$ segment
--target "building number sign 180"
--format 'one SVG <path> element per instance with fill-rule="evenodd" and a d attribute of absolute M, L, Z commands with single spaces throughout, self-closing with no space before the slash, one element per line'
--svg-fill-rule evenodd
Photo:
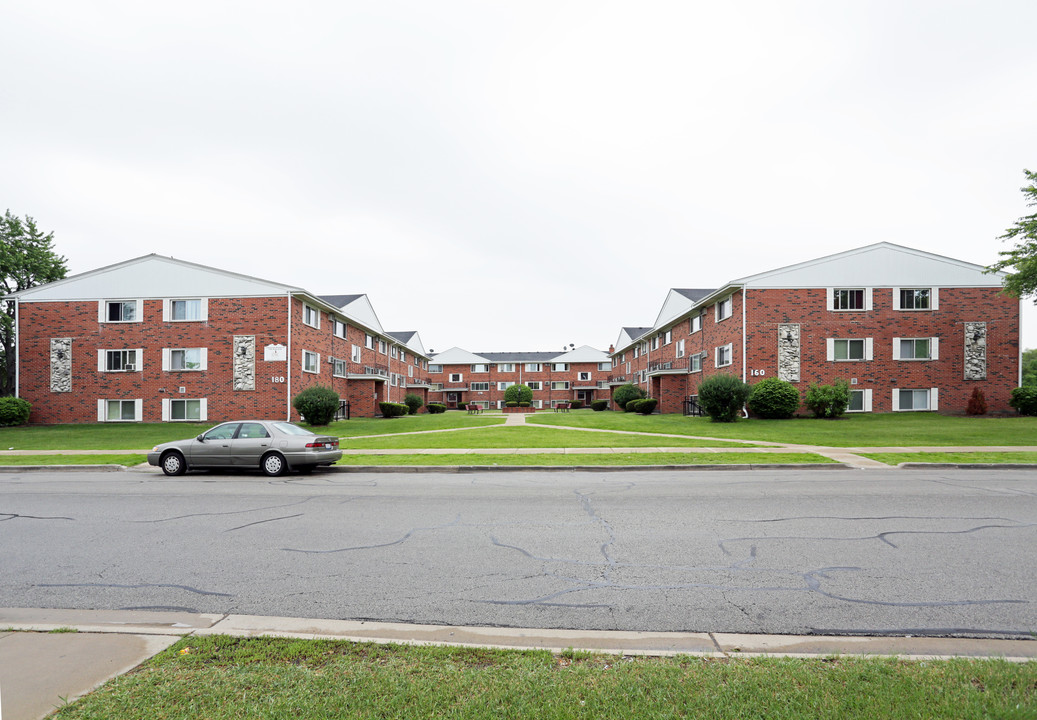
<path fill-rule="evenodd" d="M 276 384 L 283 383 L 287 382 L 284 376 L 272 376 L 271 381 Z"/>

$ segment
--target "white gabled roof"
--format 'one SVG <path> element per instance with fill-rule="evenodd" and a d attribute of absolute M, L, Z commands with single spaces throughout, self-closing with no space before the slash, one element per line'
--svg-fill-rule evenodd
<path fill-rule="evenodd" d="M 480 356 L 458 347 L 454 347 L 443 352 L 435 354 L 429 361 L 434 364 L 445 365 L 484 364 L 489 364 L 490 360 L 484 357 Z"/>
<path fill-rule="evenodd" d="M 369 329 L 373 330 L 379 334 L 386 335 L 370 301 L 366 294 L 357 295 L 349 302 L 339 308 L 339 311 L 349 319 L 353 320 Z"/>
<path fill-rule="evenodd" d="M 260 297 L 285 294 L 290 292 L 307 293 L 303 289 L 154 254 L 137 258 L 83 273 L 19 292 L 11 295 L 25 301 L 97 300 L 117 298 L 190 297 Z"/>
<path fill-rule="evenodd" d="M 935 286 L 944 287 L 1001 287 L 1003 273 L 988 274 L 982 266 L 886 242 L 874 244 L 730 281 L 726 287 L 745 285 L 750 288 L 811 288 L 841 286 L 884 287 Z"/>
<path fill-rule="evenodd" d="M 553 358 L 551 362 L 562 363 L 592 363 L 610 362 L 610 358 L 606 352 L 584 345 L 580 347 Z"/>
<path fill-rule="evenodd" d="M 403 343 L 406 348 L 416 355 L 427 358 L 428 354 L 419 335 L 416 331 L 409 331 L 407 332 L 389 332 L 388 334 L 397 340 Z"/>

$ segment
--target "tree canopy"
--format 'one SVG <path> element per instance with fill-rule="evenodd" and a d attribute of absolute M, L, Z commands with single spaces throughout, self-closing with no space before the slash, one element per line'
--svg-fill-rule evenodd
<path fill-rule="evenodd" d="M 38 228 L 33 218 L 27 216 L 23 219 L 13 215 L 8 209 L 0 221 L 0 297 L 66 277 L 67 272 L 66 259 L 53 251 L 53 232 L 44 235 Z M 15 365 L 13 359 L 16 339 L 14 325 L 14 302 L 0 300 L 0 396 L 12 395 L 14 391 Z"/>
<path fill-rule="evenodd" d="M 1005 241 L 1016 241 L 1016 246 L 1010 250 L 998 252 L 1002 259 L 988 268 L 989 272 L 1004 271 L 1008 273 L 1004 281 L 1004 290 L 1007 294 L 1017 297 L 1029 295 L 1037 295 L 1037 212 L 1019 218 L 1014 225 L 997 239 Z M 1037 173 L 1024 169 L 1028 184 L 1020 188 L 1026 198 L 1028 207 L 1037 207 Z"/>

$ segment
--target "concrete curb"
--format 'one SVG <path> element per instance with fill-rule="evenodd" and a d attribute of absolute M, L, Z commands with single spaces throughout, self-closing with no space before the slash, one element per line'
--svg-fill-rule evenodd
<path fill-rule="evenodd" d="M 132 469 L 132 468 L 120 465 L 105 464 L 101 465 L 0 465 L 0 473 L 13 473 L 31 471 L 41 471 L 58 470 L 66 472 L 119 472 Z"/>

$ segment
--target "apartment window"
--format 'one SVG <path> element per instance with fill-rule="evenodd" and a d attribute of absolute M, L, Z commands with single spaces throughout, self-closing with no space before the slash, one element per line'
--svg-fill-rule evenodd
<path fill-rule="evenodd" d="M 847 412 L 872 412 L 872 391 L 869 389 L 864 389 L 860 390 L 850 390 L 850 400 L 847 408 Z"/>
<path fill-rule="evenodd" d="M 509 373 L 515 371 L 515 363 L 502 363 L 498 365 L 498 372 L 505 372 Z"/>
<path fill-rule="evenodd" d="M 612 362 L 601 362 L 597 364 L 597 371 L 610 371 L 612 368 Z"/>
<path fill-rule="evenodd" d="M 471 364 L 471 373 L 489 373 L 489 364 Z"/>
<path fill-rule="evenodd" d="M 551 390 L 570 390 L 570 385 L 569 381 L 553 381 L 551 384 Z"/>
<path fill-rule="evenodd" d="M 938 348 L 939 338 L 893 338 L 894 360 L 933 360 L 938 359 Z"/>
<path fill-rule="evenodd" d="M 631 370 L 631 364 L 632 363 L 628 362 L 626 364 L 626 373 L 629 374 L 630 374 Z"/>
<path fill-rule="evenodd" d="M 414 366 L 408 366 L 408 377 L 413 378 L 413 374 Z"/>
<path fill-rule="evenodd" d="M 337 359 L 333 359 L 333 375 L 337 377 L 346 377 L 348 370 L 346 360 Z"/>
<path fill-rule="evenodd" d="M 369 334 L 365 334 L 365 347 L 368 349 L 375 350 L 375 341 L 373 336 Z"/>
<path fill-rule="evenodd" d="M 431 388 L 431 390 L 436 391 L 441 391 L 445 388 L 444 387 L 443 383 L 432 383 Z"/>
<path fill-rule="evenodd" d="M 315 328 L 320 328 L 320 313 L 316 308 L 303 304 L 303 323 Z"/>
<path fill-rule="evenodd" d="M 431 373 L 443 373 L 443 366 L 439 364 L 430 364 L 428 367 L 428 371 Z"/>
<path fill-rule="evenodd" d="M 664 338 L 664 344 L 671 344 L 672 340 L 672 329 L 665 331 Z"/>
<path fill-rule="evenodd" d="M 677 343 L 675 347 L 675 357 L 680 358 L 684 357 L 685 353 L 685 339 L 680 339 Z"/>
<path fill-rule="evenodd" d="M 362 348 L 357 345 L 351 345 L 351 361 L 355 363 L 361 363 L 362 353 Z"/>
<path fill-rule="evenodd" d="M 695 354 L 689 357 L 689 372 L 701 372 L 702 368 L 702 354 Z"/>
<path fill-rule="evenodd" d="M 830 290 L 829 299 L 829 309 L 836 311 L 858 311 L 870 309 L 870 289 L 865 289 L 861 288 L 851 289 L 834 288 Z"/>
<path fill-rule="evenodd" d="M 620 363 L 624 363 L 626 362 L 625 357 L 625 353 L 622 353 L 620 356 Z"/>
<path fill-rule="evenodd" d="M 346 339 L 347 335 L 347 327 L 346 323 L 338 319 L 333 319 L 333 331 L 334 335 L 343 339 Z"/>
<path fill-rule="evenodd" d="M 543 407 L 543 401 L 541 400 L 532 400 L 531 402 L 531 406 L 536 408 L 538 409 L 542 409 Z"/>
<path fill-rule="evenodd" d="M 537 391 L 542 390 L 542 385 L 543 385 L 541 381 L 532 381 L 524 383 L 532 390 Z"/>
<path fill-rule="evenodd" d="M 692 334 L 701 331 L 702 327 L 702 317 L 701 313 L 691 316 L 689 323 L 689 334 Z"/>
<path fill-rule="evenodd" d="M 502 382 L 497 382 L 497 388 L 499 391 L 503 391 L 512 386 L 516 384 L 515 382 Z"/>
<path fill-rule="evenodd" d="M 635 346 L 633 350 L 633 358 L 636 359 L 639 357 L 640 348 L 639 346 Z"/>
<path fill-rule="evenodd" d="M 378 352 L 383 355 L 387 354 L 387 346 L 385 341 L 381 339 L 378 339 Z"/>
<path fill-rule="evenodd" d="M 553 363 L 553 371 L 558 372 L 564 372 L 569 370 L 569 363 Z"/>
<path fill-rule="evenodd" d="M 729 297 L 716 303 L 716 321 L 719 322 L 731 316 L 733 312 L 733 301 L 732 297 Z"/>
<path fill-rule="evenodd" d="M 654 350 L 658 349 L 659 345 L 659 341 L 660 339 L 658 335 L 654 337 L 653 337 L 651 341 L 651 349 Z"/>
<path fill-rule="evenodd" d="M 541 363 L 526 363 L 523 369 L 527 372 L 541 372 Z"/>
<path fill-rule="evenodd" d="M 598 382 L 597 380 L 597 387 L 600 389 L 608 389 L 610 384 L 606 381 L 599 380 Z"/>
<path fill-rule="evenodd" d="M 391 386 L 398 386 L 398 378 L 397 374 L 393 373 L 390 376 L 390 380 Z"/>
<path fill-rule="evenodd" d="M 140 320 L 138 313 L 138 300 L 125 300 L 123 301 L 108 301 L 104 303 L 104 307 L 103 322 L 136 322 Z"/>
<path fill-rule="evenodd" d="M 899 307 L 896 309 L 905 310 L 930 310 L 931 288 L 901 288 L 899 291 Z"/>
<path fill-rule="evenodd" d="M 98 403 L 98 420 L 101 422 L 128 422 L 141 420 L 141 415 L 142 401 L 138 399 L 125 400 L 123 399 L 115 400 L 100 400 Z"/>
<path fill-rule="evenodd" d="M 463 381 L 463 374 L 459 373 L 450 373 L 449 376 L 449 382 L 454 383 L 458 383 Z"/>
<path fill-rule="evenodd" d="M 400 358 L 401 362 L 405 363 L 407 362 L 407 358 L 406 353 L 405 351 L 401 349 L 400 352 Z"/>
<path fill-rule="evenodd" d="M 730 365 L 733 363 L 733 344 L 726 344 L 728 345 L 716 347 L 716 356 L 715 367 L 722 367 Z"/>
<path fill-rule="evenodd" d="M 390 349 L 390 353 L 391 357 L 395 359 L 398 358 L 398 350 L 397 346 L 392 346 Z"/>
<path fill-rule="evenodd" d="M 472 382 L 469 388 L 473 391 L 489 391 L 489 382 Z"/>
<path fill-rule="evenodd" d="M 834 360 L 863 360 L 865 357 L 865 344 L 864 339 L 836 339 L 834 342 Z"/>
<path fill-rule="evenodd" d="M 189 348 L 187 349 L 170 349 L 168 355 L 168 361 L 167 365 L 164 369 L 175 371 L 193 371 L 205 369 L 205 353 L 203 348 Z"/>
<path fill-rule="evenodd" d="M 304 372 L 313 373 L 319 373 L 319 354 L 306 350 L 302 350 L 302 368 Z"/>
<path fill-rule="evenodd" d="M 202 415 L 202 399 L 171 399 L 169 402 L 169 421 L 200 421 L 204 419 Z"/>
<path fill-rule="evenodd" d="M 578 372 L 578 381 L 591 381 L 592 373 L 590 372 Z"/>
<path fill-rule="evenodd" d="M 140 356 L 138 350 L 120 349 L 122 350 L 111 350 L 101 351 L 104 353 L 102 370 L 106 372 L 132 372 L 141 370 L 138 360 Z"/>
<path fill-rule="evenodd" d="M 203 301 L 200 299 L 182 299 L 178 300 L 169 300 L 165 308 L 165 320 L 170 321 L 201 321 L 206 319 L 203 306 Z"/>
<path fill-rule="evenodd" d="M 925 411 L 938 409 L 938 388 L 928 389 L 893 389 L 893 411 Z"/>

